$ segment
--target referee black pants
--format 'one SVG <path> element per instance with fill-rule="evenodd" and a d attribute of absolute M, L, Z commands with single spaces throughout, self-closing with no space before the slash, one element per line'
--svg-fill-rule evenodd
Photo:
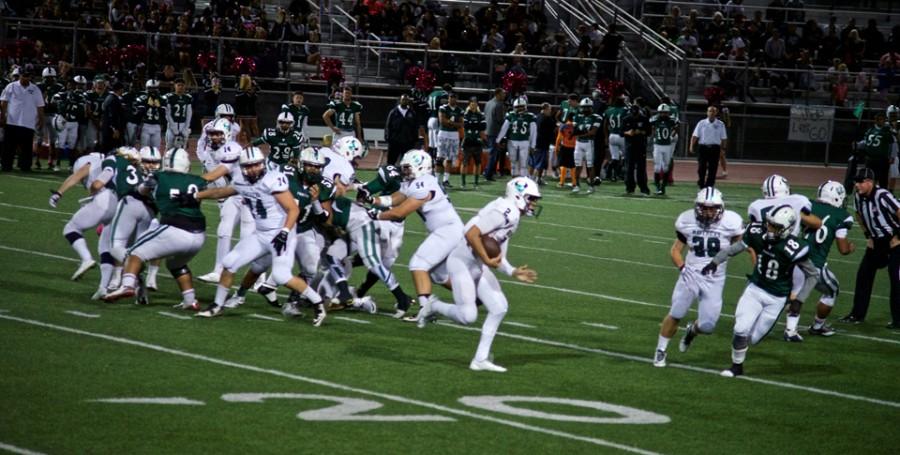
<path fill-rule="evenodd" d="M 24 171 L 30 171 L 32 166 L 34 131 L 33 129 L 7 124 L 4 128 L 4 141 L 2 151 L 2 157 L 0 157 L 0 165 L 4 171 L 11 171 L 16 155 L 18 155 L 18 167 Z"/>
<path fill-rule="evenodd" d="M 698 145 L 698 188 L 714 187 L 716 178 L 716 173 L 718 168 L 720 155 L 720 145 Z"/>
<path fill-rule="evenodd" d="M 895 325 L 900 324 L 900 245 L 890 248 L 890 238 L 874 240 L 873 248 L 867 248 L 857 271 L 855 292 L 853 308 L 850 315 L 860 320 L 864 320 L 868 310 L 874 282 L 878 270 L 887 267 L 890 279 L 890 307 L 892 320 Z"/>
<path fill-rule="evenodd" d="M 887 189 L 889 184 L 889 180 L 890 158 L 881 159 L 868 157 L 866 159 L 866 167 L 873 170 L 875 176 L 875 180 L 881 188 Z"/>

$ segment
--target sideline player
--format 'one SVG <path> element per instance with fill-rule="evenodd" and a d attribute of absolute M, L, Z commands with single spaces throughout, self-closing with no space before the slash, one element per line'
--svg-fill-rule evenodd
<path fill-rule="evenodd" d="M 627 115 L 628 111 L 626 103 L 625 95 L 619 95 L 614 101 L 612 105 L 608 107 L 604 115 L 605 124 L 609 147 L 610 157 L 607 167 L 606 177 L 614 182 L 619 178 L 624 178 L 623 160 L 625 151 L 625 141 L 622 128 L 624 119 Z"/>
<path fill-rule="evenodd" d="M 726 271 L 724 267 L 710 276 L 703 276 L 700 272 L 718 252 L 741 240 L 743 229 L 741 217 L 735 212 L 726 210 L 721 192 L 711 187 L 700 189 L 696 197 L 694 209 L 681 212 L 675 223 L 676 239 L 670 250 L 671 261 L 679 269 L 680 274 L 672 294 L 670 311 L 662 321 L 653 365 L 657 367 L 666 367 L 668 344 L 677 331 L 679 322 L 685 317 L 694 301 L 698 301 L 698 320 L 688 323 L 679 346 L 680 352 L 686 352 L 697 334 L 712 334 L 721 313 L 723 291 L 726 279 Z M 686 257 L 682 258 L 685 248 L 689 249 Z"/>
<path fill-rule="evenodd" d="M 670 116 L 671 110 L 670 106 L 666 104 L 660 104 L 657 109 L 657 115 L 650 119 L 650 123 L 652 128 L 653 146 L 654 180 L 657 189 L 656 195 L 665 195 L 665 191 L 668 180 L 669 169 L 677 142 L 677 128 L 678 124 L 676 120 Z"/>
<path fill-rule="evenodd" d="M 595 178 L 594 157 L 594 139 L 603 121 L 601 116 L 593 112 L 593 102 L 590 98 L 584 97 L 579 104 L 580 111 L 574 116 L 574 131 L 573 135 L 576 140 L 574 152 L 574 175 L 575 183 L 571 192 L 576 193 L 580 192 L 579 176 L 580 176 L 582 162 L 585 166 L 588 182 L 587 194 L 594 193 Z"/>
<path fill-rule="evenodd" d="M 527 175 L 527 158 L 533 151 L 536 144 L 537 128 L 535 115 L 527 111 L 527 101 L 524 96 L 520 96 L 513 103 L 513 111 L 508 112 L 495 141 L 498 146 L 508 134 L 507 149 L 511 168 L 510 172 L 513 177 Z"/>
<path fill-rule="evenodd" d="M 436 299 L 425 301 L 417 319 L 418 326 L 422 328 L 437 314 L 447 317 L 462 325 L 467 325 L 475 322 L 477 315 L 476 299 L 481 301 L 488 312 L 482 327 L 480 340 L 474 357 L 470 363 L 470 369 L 477 371 L 506 372 L 506 368 L 493 363 L 490 358 L 492 342 L 508 309 L 508 302 L 492 269 L 497 268 L 507 275 L 527 283 L 535 283 L 538 274 L 526 265 L 513 267 L 506 258 L 509 240 L 518 227 L 521 216 L 533 216 L 541 195 L 537 183 L 526 177 L 515 177 L 507 183 L 505 197 L 498 198 L 486 205 L 465 225 L 465 236 L 445 261 L 435 269 L 432 275 L 441 284 L 449 285 L 453 290 L 454 304 L 445 303 Z M 493 258 L 488 255 L 482 240 L 485 235 L 492 237 L 500 246 L 500 254 Z"/>
<path fill-rule="evenodd" d="M 439 108 L 439 128 L 436 161 L 435 176 L 439 177 L 443 173 L 442 183 L 445 188 L 450 188 L 451 184 L 449 178 L 450 173 L 449 169 L 458 155 L 460 148 L 460 141 L 459 132 L 463 125 L 464 113 L 462 107 L 458 105 L 457 93 L 452 92 L 448 94 L 448 102 Z"/>
<path fill-rule="evenodd" d="M 165 116 L 167 124 L 166 136 L 166 145 L 169 149 L 176 148 L 180 149 L 187 147 L 188 138 L 190 137 L 190 126 L 193 115 L 192 108 L 192 96 L 186 93 L 186 87 L 184 79 L 176 79 L 174 82 L 174 92 L 168 94 L 164 97 L 165 109 Z"/>

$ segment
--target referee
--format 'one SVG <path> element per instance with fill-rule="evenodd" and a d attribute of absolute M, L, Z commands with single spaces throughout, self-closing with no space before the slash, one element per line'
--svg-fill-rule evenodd
<path fill-rule="evenodd" d="M 714 106 L 709 106 L 707 110 L 707 118 L 698 122 L 693 132 L 689 149 L 690 154 L 698 153 L 698 188 L 714 187 L 720 154 L 726 152 L 727 135 L 724 123 L 717 119 L 718 109 Z"/>
<path fill-rule="evenodd" d="M 886 189 L 877 186 L 874 171 L 868 168 L 860 168 L 854 178 L 856 191 L 855 202 L 858 220 L 867 239 L 867 247 L 857 273 L 853 308 L 850 314 L 839 321 L 850 323 L 860 323 L 865 319 L 869 305 L 875 276 L 879 269 L 887 267 L 890 279 L 890 306 L 892 321 L 887 328 L 900 329 L 900 202 Z"/>

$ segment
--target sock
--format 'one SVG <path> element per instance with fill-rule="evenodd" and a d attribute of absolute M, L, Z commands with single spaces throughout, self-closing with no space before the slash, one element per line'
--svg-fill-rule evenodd
<path fill-rule="evenodd" d="M 431 294 L 419 294 L 417 299 L 420 305 L 424 304 L 426 302 L 431 298 Z"/>
<path fill-rule="evenodd" d="M 223 267 L 221 263 L 223 259 L 229 252 L 231 248 L 231 236 L 220 236 L 217 238 L 216 251 L 216 264 L 214 269 L 217 273 L 221 273 Z"/>
<path fill-rule="evenodd" d="M 228 295 L 229 288 L 217 284 L 214 302 L 216 306 L 223 306 Z"/>
<path fill-rule="evenodd" d="M 137 279 L 135 274 L 129 273 L 125 273 L 122 277 L 121 283 L 121 287 L 135 288 Z"/>
<path fill-rule="evenodd" d="M 101 276 L 100 285 L 100 289 L 106 289 L 112 276 L 114 267 L 114 261 L 111 255 L 107 252 L 100 253 L 100 272 Z"/>
<path fill-rule="evenodd" d="M 788 314 L 786 318 L 786 331 L 792 332 L 796 331 L 798 326 L 800 317 L 799 314 Z"/>
<path fill-rule="evenodd" d="M 82 263 L 88 262 L 92 260 L 92 257 L 90 252 L 85 241 L 80 233 L 76 232 L 70 232 L 65 234 L 65 238 L 69 241 L 71 245 L 81 259 Z"/>
<path fill-rule="evenodd" d="M 449 172 L 445 170 L 443 174 L 443 180 L 444 182 L 448 182 L 449 180 Z"/>
<path fill-rule="evenodd" d="M 410 304 L 409 298 L 403 290 L 401 286 L 398 285 L 393 289 L 391 291 L 398 305 L 398 309 L 405 310 L 409 308 Z"/>
<path fill-rule="evenodd" d="M 744 363 L 748 349 L 749 348 L 737 349 L 732 348 L 732 360 L 734 364 L 740 364 Z"/>
<path fill-rule="evenodd" d="M 461 174 L 461 183 L 464 187 L 466 183 L 466 174 L 467 173 L 463 172 Z"/>
<path fill-rule="evenodd" d="M 336 284 L 338 288 L 339 298 L 342 302 L 352 301 L 353 295 L 350 293 L 348 284 L 346 280 L 342 280 L 334 284 Z"/>
<path fill-rule="evenodd" d="M 815 317 L 813 327 L 815 329 L 821 329 L 825 324 L 825 319 L 820 319 L 819 317 Z"/>
<path fill-rule="evenodd" d="M 321 297 L 312 287 L 308 286 L 301 294 L 302 295 L 313 304 L 319 304 L 323 301 Z"/>
<path fill-rule="evenodd" d="M 375 283 L 377 283 L 379 279 L 378 275 L 377 275 L 370 271 L 368 271 L 364 282 L 357 287 L 356 292 L 357 297 L 361 297 L 365 295 Z"/>
<path fill-rule="evenodd" d="M 474 359 L 476 361 L 483 361 L 488 360 L 492 343 L 498 329 L 506 313 L 505 312 L 497 313 L 488 312 L 483 324 L 481 332 L 481 336 L 479 342 Z"/>
<path fill-rule="evenodd" d="M 474 175 L 474 185 L 478 186 L 479 176 L 479 172 L 476 172 Z"/>
<path fill-rule="evenodd" d="M 111 278 L 110 281 L 121 281 L 123 268 L 122 266 L 115 266 L 113 270 L 113 273 Z"/>
<path fill-rule="evenodd" d="M 574 168 L 570 170 L 571 176 L 571 181 L 573 185 L 573 187 L 578 185 L 578 174 L 580 170 L 581 169 L 575 168 Z"/>
<path fill-rule="evenodd" d="M 249 290 L 250 289 L 242 286 L 241 285 L 237 291 L 236 290 L 236 295 L 240 297 L 245 297 L 247 293 Z"/>
<path fill-rule="evenodd" d="M 658 338 L 657 350 L 666 351 L 671 338 L 662 336 L 663 335 L 659 335 Z"/>
<path fill-rule="evenodd" d="M 157 276 L 159 270 L 159 266 L 155 265 L 150 265 L 148 266 L 147 279 L 148 281 L 155 280 Z"/>
<path fill-rule="evenodd" d="M 193 288 L 185 291 L 182 291 L 182 299 L 183 297 L 182 303 L 184 304 L 191 305 L 196 301 L 195 292 Z"/>
<path fill-rule="evenodd" d="M 257 292 L 265 298 L 268 302 L 272 303 L 277 302 L 277 295 L 275 291 L 277 289 L 274 287 L 270 287 L 267 281 L 264 285 L 258 288 Z"/>

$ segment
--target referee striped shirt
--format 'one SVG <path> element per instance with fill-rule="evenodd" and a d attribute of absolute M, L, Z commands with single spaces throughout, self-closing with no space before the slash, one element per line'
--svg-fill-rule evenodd
<path fill-rule="evenodd" d="M 896 235 L 900 235 L 900 219 L 898 219 L 898 211 L 900 211 L 900 203 L 888 190 L 875 186 L 867 197 L 856 192 L 855 201 L 857 211 L 869 235 L 874 239 L 890 238 Z"/>

